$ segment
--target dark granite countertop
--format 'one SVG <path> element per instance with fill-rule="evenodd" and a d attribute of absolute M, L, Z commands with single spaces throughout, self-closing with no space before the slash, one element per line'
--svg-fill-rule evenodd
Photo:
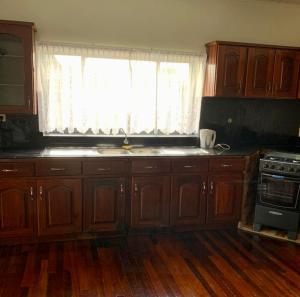
<path fill-rule="evenodd" d="M 245 148 L 225 150 L 217 149 L 202 149 L 198 147 L 189 147 L 135 147 L 129 150 L 121 149 L 123 148 L 87 147 L 47 147 L 43 149 L 32 149 L 4 150 L 0 151 L 0 159 L 10 159 L 43 158 L 75 157 L 86 158 L 91 158 L 95 157 L 99 158 L 106 157 L 169 157 L 208 156 L 246 156 L 257 151 L 257 148 Z"/>

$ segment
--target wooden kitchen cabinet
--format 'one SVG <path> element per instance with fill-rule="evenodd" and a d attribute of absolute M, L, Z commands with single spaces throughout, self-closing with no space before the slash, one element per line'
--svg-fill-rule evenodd
<path fill-rule="evenodd" d="M 161 227 L 169 225 L 170 196 L 170 176 L 163 176 L 158 175 L 154 176 L 132 177 L 131 214 L 131 225 L 133 228 L 150 227 Z"/>
<path fill-rule="evenodd" d="M 86 178 L 84 181 L 84 230 L 90 232 L 112 231 L 116 231 L 124 227 L 125 205 L 125 178 Z"/>
<path fill-rule="evenodd" d="M 248 97 L 273 97 L 273 79 L 275 56 L 276 49 L 265 48 L 255 47 L 253 48 L 249 48 L 248 53 L 248 58 L 246 79 L 245 96 Z"/>
<path fill-rule="evenodd" d="M 206 44 L 208 56 L 206 70 L 203 96 L 213 97 L 250 98 L 279 98 L 294 99 L 298 97 L 299 81 L 299 58 L 300 48 L 266 45 L 233 42 L 219 41 Z"/>
<path fill-rule="evenodd" d="M 81 232 L 82 228 L 82 204 L 81 183 L 81 179 L 46 179 L 44 180 L 37 180 L 37 186 L 38 196 L 37 200 L 38 222 L 38 235 L 58 235 Z"/>
<path fill-rule="evenodd" d="M 171 224 L 174 226 L 189 225 L 193 225 L 197 226 L 205 224 L 206 210 L 207 179 L 206 173 L 202 175 L 182 175 L 174 176 L 172 180 L 172 187 L 171 210 Z"/>
<path fill-rule="evenodd" d="M 238 97 L 244 94 L 246 68 L 247 62 L 247 48 L 243 46 L 233 45 L 224 45 L 217 43 L 212 43 L 207 46 L 208 56 L 204 90 L 204 96 L 231 97 Z"/>
<path fill-rule="evenodd" d="M 237 173 L 229 173 L 224 174 L 212 174 L 209 176 L 208 185 L 207 208 L 207 217 L 206 222 L 209 224 L 234 224 L 238 222 L 240 214 L 241 201 L 242 197 L 243 183 L 243 174 Z"/>
<path fill-rule="evenodd" d="M 35 189 L 36 189 L 34 180 L 29 179 L 15 180 L 9 179 L 7 180 L 1 180 L 0 185 L 0 215 L 1 219 L 0 234 L 0 238 L 15 237 L 33 237 L 34 235 L 35 210 L 36 198 Z"/>
<path fill-rule="evenodd" d="M 274 97 L 279 98 L 297 98 L 298 85 L 299 73 L 300 57 L 298 52 L 294 50 L 281 50 L 277 49 L 276 52 L 274 70 Z"/>
<path fill-rule="evenodd" d="M 34 96 L 33 61 L 34 23 L 26 22 L 0 21 L 0 99 L 0 113 L 20 113 L 31 114 L 36 112 L 36 104 Z"/>

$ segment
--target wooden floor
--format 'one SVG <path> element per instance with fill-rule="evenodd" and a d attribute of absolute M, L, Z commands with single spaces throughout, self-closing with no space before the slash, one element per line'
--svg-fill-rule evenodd
<path fill-rule="evenodd" d="M 207 231 L 177 235 L 139 236 L 122 239 L 106 240 L 74 241 L 33 245 L 26 245 L 0 248 L 0 296 L 11 297 L 25 296 L 70 297 L 76 296 L 89 297 L 104 296 L 108 297 L 135 296 L 139 297 L 166 296 L 228 296 L 232 297 L 239 296 L 300 296 L 300 247 L 288 243 L 265 239 L 254 238 L 249 234 L 232 231 Z"/>

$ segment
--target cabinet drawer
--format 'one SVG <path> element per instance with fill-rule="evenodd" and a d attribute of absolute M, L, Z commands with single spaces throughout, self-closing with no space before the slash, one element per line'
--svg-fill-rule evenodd
<path fill-rule="evenodd" d="M 201 172 L 208 171 L 208 159 L 197 159 L 185 158 L 183 159 L 173 160 L 172 165 L 172 171 L 175 172 L 181 173 L 181 172 L 185 173 L 192 172 Z"/>
<path fill-rule="evenodd" d="M 210 171 L 243 171 L 245 166 L 245 160 L 242 158 L 217 158 L 215 159 L 211 159 L 209 163 L 209 167 Z"/>
<path fill-rule="evenodd" d="M 10 162 L 6 163 L 0 163 L 0 177 L 4 177 L 29 176 L 33 176 L 34 174 L 34 167 L 33 163 L 25 163 Z"/>
<path fill-rule="evenodd" d="M 133 160 L 132 163 L 132 173 L 151 173 L 162 172 L 162 173 L 170 171 L 171 165 L 169 160 L 161 159 L 144 159 L 142 160 Z"/>
<path fill-rule="evenodd" d="M 127 165 L 127 161 L 123 160 L 124 161 L 116 160 L 109 161 L 107 160 L 99 161 L 87 161 L 83 163 L 83 174 L 88 175 L 95 175 L 116 174 L 121 174 L 126 173 Z"/>
<path fill-rule="evenodd" d="M 56 176 L 75 175 L 80 175 L 81 173 L 81 162 L 78 160 L 41 160 L 37 162 L 36 167 L 36 172 L 38 176 Z"/>

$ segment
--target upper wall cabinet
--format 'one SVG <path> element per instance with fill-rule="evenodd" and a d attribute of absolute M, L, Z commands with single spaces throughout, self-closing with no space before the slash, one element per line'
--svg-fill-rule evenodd
<path fill-rule="evenodd" d="M 250 97 L 272 97 L 273 93 L 273 75 L 275 56 L 275 50 L 267 48 L 250 48 L 248 51 L 248 58 L 246 78 L 245 96 Z"/>
<path fill-rule="evenodd" d="M 247 44 L 243 44 L 228 42 L 214 42 L 207 44 L 208 58 L 206 72 L 204 91 L 204 96 L 224 97 L 271 98 L 283 98 L 292 99 L 297 97 L 299 74 L 299 52 L 297 48 L 289 48 Z"/>
<path fill-rule="evenodd" d="M 33 51 L 34 29 L 34 24 L 25 22 L 4 21 L 0 21 L 0 113 L 24 113 L 28 114 L 35 113 L 36 109 L 34 97 L 33 80 Z"/>
<path fill-rule="evenodd" d="M 298 85 L 299 75 L 299 52 L 295 51 L 287 50 L 276 50 L 275 62 L 274 69 L 274 81 L 273 83 L 274 97 L 281 98 L 296 98 L 297 96 Z"/>
<path fill-rule="evenodd" d="M 208 58 L 207 63 L 204 91 L 204 96 L 218 96 L 235 97 L 242 96 L 244 88 L 247 53 L 247 48 L 239 46 L 229 46 L 216 43 L 209 43 L 207 47 Z"/>
<path fill-rule="evenodd" d="M 217 77 L 216 86 L 216 96 L 238 96 L 242 95 L 244 88 L 244 81 L 246 66 L 247 50 L 245 47 L 233 46 L 224 46 L 222 44 L 219 48 Z"/>

